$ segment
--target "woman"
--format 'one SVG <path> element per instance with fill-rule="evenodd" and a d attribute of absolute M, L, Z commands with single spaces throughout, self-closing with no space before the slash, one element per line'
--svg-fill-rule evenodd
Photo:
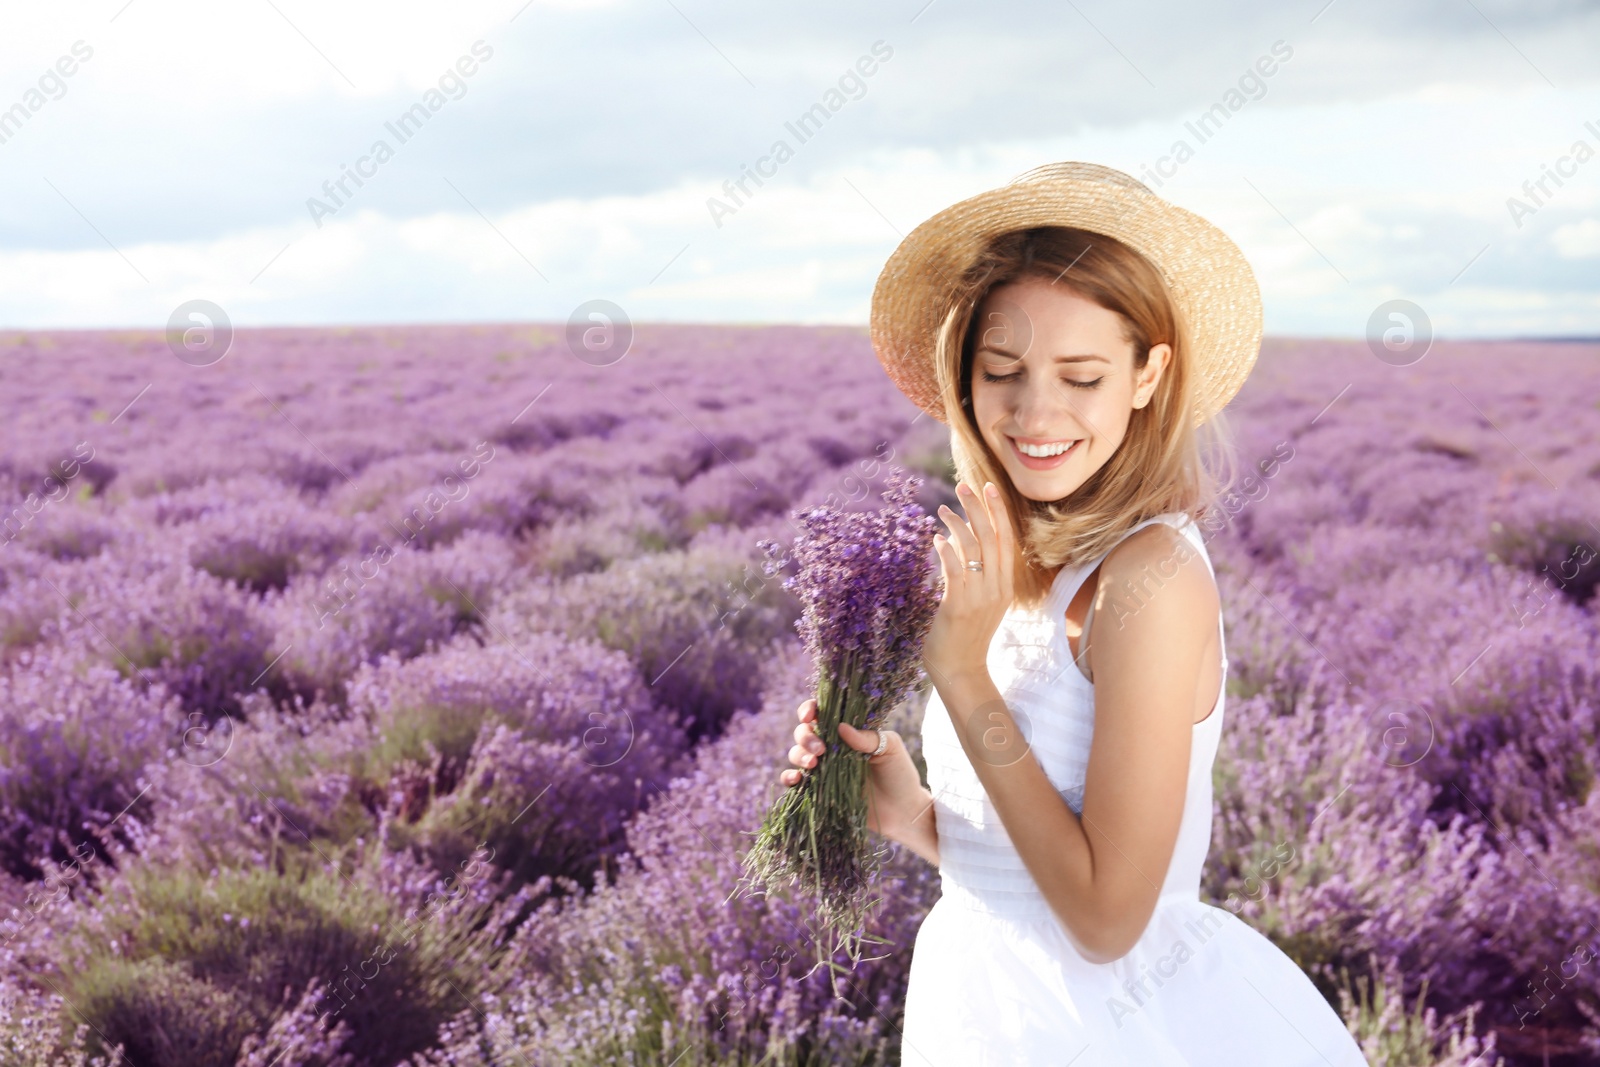
<path fill-rule="evenodd" d="M 1046 165 L 937 214 L 908 236 L 883 269 L 872 301 L 873 344 L 892 379 L 921 408 L 949 425 L 964 517 L 940 507 L 951 534 L 934 539 L 946 587 L 923 650 L 933 688 L 922 724 L 927 790 L 897 733 L 839 728 L 845 742 L 868 757 L 871 828 L 939 866 L 943 895 L 924 920 L 913 949 L 901 1048 L 905 1065 L 1335 1065 L 1365 1063 L 1342 1021 L 1296 964 L 1236 916 L 1198 900 L 1212 814 L 1211 768 L 1222 726 L 1227 662 L 1217 587 L 1196 521 L 1219 491 L 1201 460 L 1197 430 L 1236 393 L 1257 357 L 1261 326 L 1260 296 L 1248 263 L 1226 235 L 1120 172 L 1085 163 Z M 786 786 L 815 767 L 823 749 L 812 700 L 801 704 Z"/>

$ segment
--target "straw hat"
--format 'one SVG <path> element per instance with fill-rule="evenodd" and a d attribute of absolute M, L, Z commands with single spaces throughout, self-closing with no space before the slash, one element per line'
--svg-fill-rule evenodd
<path fill-rule="evenodd" d="M 1146 256 L 1162 274 L 1188 332 L 1188 350 L 1196 368 L 1195 425 L 1199 425 L 1220 410 L 1239 389 L 1257 359 L 1262 331 L 1262 305 L 1254 273 L 1238 247 L 1220 230 L 1202 218 L 1161 199 L 1140 182 L 1119 170 L 1083 162 L 1058 162 L 1030 169 L 1003 186 L 958 202 L 924 221 L 902 240 L 881 271 L 873 293 L 870 316 L 870 341 L 891 379 L 918 406 L 941 422 L 946 421 L 934 365 L 938 329 L 952 302 L 956 281 L 993 235 L 1043 225 L 1071 226 L 1111 236 Z"/>

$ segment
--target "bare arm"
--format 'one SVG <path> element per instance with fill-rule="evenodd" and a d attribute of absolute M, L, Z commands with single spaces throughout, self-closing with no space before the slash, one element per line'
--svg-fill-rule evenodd
<path fill-rule="evenodd" d="M 1203 651 L 1217 612 L 1216 588 L 1205 562 L 1181 534 L 1162 523 L 1127 538 L 1102 564 L 1094 627 L 1095 725 L 1088 763 L 1082 816 L 1075 814 L 1047 778 L 986 670 L 933 678 L 964 747 L 1013 844 L 1061 924 L 1087 958 L 1104 963 L 1124 956 L 1143 932 L 1153 911 L 1174 849 L 1185 800 L 1195 692 Z M 1138 600 L 1122 592 L 1135 586 L 1143 591 Z"/>

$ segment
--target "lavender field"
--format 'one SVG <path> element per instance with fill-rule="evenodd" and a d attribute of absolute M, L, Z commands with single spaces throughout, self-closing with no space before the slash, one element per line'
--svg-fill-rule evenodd
<path fill-rule="evenodd" d="M 925 476 L 924 503 L 953 502 L 946 431 L 892 388 L 859 328 L 642 326 L 626 359 L 597 367 L 572 356 L 559 325 L 243 330 L 218 364 L 187 366 L 156 332 L 0 333 L 0 939 L 0 1066 L 119 1063 L 140 1067 L 893 1064 L 912 938 L 939 891 L 937 872 L 907 852 L 888 861 L 876 956 L 835 984 L 814 962 L 807 896 L 735 895 L 740 856 L 775 791 L 806 678 L 790 596 L 760 570 L 759 539 L 792 537 L 789 509 L 831 500 L 869 506 L 891 463 Z M 1255 374 L 1229 410 L 1247 480 L 1205 528 L 1223 591 L 1231 668 L 1207 895 L 1265 932 L 1311 974 L 1379 1065 L 1600 1063 L 1600 345 L 1440 342 L 1419 364 L 1389 367 L 1360 344 L 1268 339 Z M 897 713 L 914 736 L 925 691 Z"/>

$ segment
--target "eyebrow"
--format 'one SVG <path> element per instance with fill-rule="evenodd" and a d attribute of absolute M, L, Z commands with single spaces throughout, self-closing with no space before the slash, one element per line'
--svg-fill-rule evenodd
<path fill-rule="evenodd" d="M 1054 356 L 1053 363 L 1061 363 L 1084 362 L 1095 360 L 1110 363 L 1111 361 L 1104 356 L 1095 353 L 1064 355 Z M 991 352 L 1014 360 L 1021 358 L 1009 352 L 991 345 L 980 345 L 978 352 Z"/>

